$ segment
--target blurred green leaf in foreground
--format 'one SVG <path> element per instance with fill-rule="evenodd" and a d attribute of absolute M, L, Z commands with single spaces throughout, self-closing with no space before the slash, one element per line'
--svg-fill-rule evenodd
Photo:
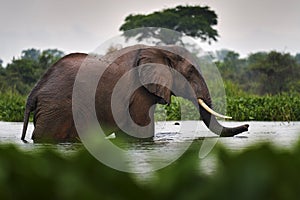
<path fill-rule="evenodd" d="M 198 157 L 199 144 L 195 142 L 187 152 L 178 160 L 171 165 L 155 173 L 155 178 L 146 183 L 139 182 L 130 174 L 116 171 L 103 165 L 95 159 L 85 150 L 79 150 L 73 154 L 66 156 L 51 149 L 39 150 L 32 152 L 20 150 L 11 145 L 0 145 L 0 199 L 100 199 L 244 199 L 300 199 L 300 144 L 291 150 L 281 150 L 264 143 L 239 152 L 232 152 L 221 147 L 217 147 L 214 152 L 217 161 L 215 172 L 206 175 L 199 166 L 200 161 Z"/>

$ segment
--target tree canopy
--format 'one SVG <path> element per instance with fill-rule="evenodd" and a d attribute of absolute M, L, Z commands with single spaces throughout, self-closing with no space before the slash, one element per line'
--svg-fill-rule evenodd
<path fill-rule="evenodd" d="M 28 94 L 32 87 L 46 70 L 50 66 L 65 54 L 63 52 L 56 49 L 49 49 L 42 51 L 32 48 L 31 49 L 23 50 L 21 54 L 21 57 L 16 59 L 14 58 L 10 64 L 9 62 L 5 68 L 0 67 L 0 91 L 12 90 L 21 94 Z"/>
<path fill-rule="evenodd" d="M 218 22 L 216 13 L 207 6 L 176 6 L 178 7 L 165 9 L 161 11 L 157 11 L 147 15 L 139 14 L 135 15 L 131 14 L 125 18 L 125 21 L 123 25 L 121 25 L 120 30 L 123 31 L 126 38 L 135 37 L 137 36 L 138 41 L 152 37 L 160 40 L 166 44 L 174 44 L 179 41 L 183 34 L 197 38 L 199 38 L 210 43 L 212 41 L 217 41 L 218 33 L 214 27 Z M 143 27 L 151 27 L 153 28 L 128 31 L 129 30 Z M 176 34 L 165 29 L 170 29 L 179 33 Z"/>
<path fill-rule="evenodd" d="M 299 69 L 300 69 L 297 65 L 296 59 L 291 56 L 290 54 L 286 53 L 280 53 L 275 51 L 271 51 L 271 52 L 265 55 L 260 59 L 256 62 L 250 65 L 251 69 L 259 73 L 259 81 L 263 82 L 261 90 L 262 90 L 266 93 L 273 94 L 284 92 L 290 88 L 292 82 L 299 78 Z"/>
<path fill-rule="evenodd" d="M 222 61 L 218 61 L 217 64 L 218 67 L 224 80 L 229 81 L 235 84 L 240 87 L 244 91 L 259 95 L 270 94 L 276 94 L 285 92 L 289 92 L 291 90 L 295 91 L 300 92 L 300 83 L 299 79 L 300 73 L 300 63 L 297 63 L 297 55 L 293 56 L 288 53 L 283 53 L 275 51 L 267 52 L 259 52 L 251 54 L 246 58 L 242 59 L 240 58 L 238 53 L 229 50 L 227 54 Z"/>
<path fill-rule="evenodd" d="M 242 91 L 253 94 L 260 95 L 270 94 L 272 95 L 292 91 L 300 92 L 300 83 L 299 79 L 300 73 L 299 53 L 294 56 L 288 53 L 284 53 L 275 51 L 265 52 L 258 52 L 250 54 L 248 57 L 240 58 L 240 55 L 236 52 L 225 49 L 215 52 L 216 58 L 216 64 L 226 85 L 233 88 L 237 91 Z M 28 94 L 34 85 L 46 70 L 55 62 L 65 54 L 61 51 L 56 49 L 47 49 L 42 51 L 35 49 L 29 49 L 22 51 L 20 57 L 15 58 L 5 66 L 0 67 L 0 92 L 13 91 L 24 95 Z"/>

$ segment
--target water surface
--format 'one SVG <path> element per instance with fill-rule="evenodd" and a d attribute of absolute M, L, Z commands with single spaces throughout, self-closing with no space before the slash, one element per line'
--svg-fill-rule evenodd
<path fill-rule="evenodd" d="M 214 144 L 214 142 L 220 143 L 228 149 L 234 151 L 239 151 L 252 145 L 264 142 L 269 142 L 282 148 L 291 148 L 298 141 L 300 134 L 300 122 L 220 122 L 226 126 L 236 126 L 246 123 L 250 124 L 249 131 L 238 135 L 234 137 L 224 138 L 220 138 L 208 130 L 202 122 L 198 121 L 187 121 L 176 123 L 172 121 L 168 122 L 157 122 L 155 130 L 156 134 L 154 141 L 150 142 L 141 142 L 131 143 L 125 147 L 127 157 L 127 161 L 131 167 L 138 172 L 156 170 L 155 166 L 159 167 L 172 162 L 178 158 L 193 140 L 199 141 L 199 151 L 204 138 L 206 142 Z M 20 139 L 23 123 L 7 122 L 0 122 L 0 143 L 12 143 L 23 149 L 33 150 L 43 148 L 55 148 L 65 153 L 74 152 L 79 148 L 83 148 L 82 144 L 73 144 L 69 143 L 52 145 L 38 144 L 34 144 L 30 139 L 33 128 L 33 123 L 29 124 L 26 137 L 29 143 L 25 144 Z M 213 171 L 214 167 L 213 157 L 205 156 L 201 163 L 202 167 L 208 172 Z"/>

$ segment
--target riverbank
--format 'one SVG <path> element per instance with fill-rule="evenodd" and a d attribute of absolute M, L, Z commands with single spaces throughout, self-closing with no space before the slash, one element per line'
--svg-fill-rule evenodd
<path fill-rule="evenodd" d="M 245 94 L 238 96 L 227 96 L 227 101 L 226 114 L 233 117 L 233 120 L 238 121 L 247 121 L 251 120 L 256 121 L 300 121 L 300 94 L 296 93 L 285 93 L 271 96 L 268 95 L 264 96 L 246 95 Z M 4 121 L 19 122 L 23 121 L 26 97 L 12 92 L 5 93 L 0 93 L 0 121 Z M 188 101 L 181 98 L 172 98 L 172 102 L 170 106 L 158 105 L 156 111 L 155 119 L 158 121 L 171 120 L 181 120 L 182 116 L 181 117 L 180 105 L 183 105 L 185 112 L 184 120 L 195 120 L 199 119 L 199 114 L 194 106 Z M 214 102 L 217 106 L 218 102 Z"/>

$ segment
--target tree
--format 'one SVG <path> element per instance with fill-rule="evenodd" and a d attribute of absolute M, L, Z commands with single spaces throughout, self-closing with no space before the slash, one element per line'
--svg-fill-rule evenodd
<path fill-rule="evenodd" d="M 22 59 L 26 59 L 31 60 L 38 61 L 40 54 L 40 50 L 39 50 L 32 48 L 31 49 L 23 50 L 21 56 Z"/>
<path fill-rule="evenodd" d="M 217 30 L 212 27 L 217 25 L 217 16 L 215 12 L 211 10 L 208 6 L 200 7 L 202 6 L 176 6 L 178 7 L 166 9 L 159 11 L 146 15 L 139 14 L 135 15 L 131 14 L 125 18 L 125 23 L 120 27 L 120 31 L 124 31 L 124 34 L 127 39 L 137 36 L 137 40 L 141 41 L 148 38 L 153 37 L 161 41 L 165 44 L 176 44 L 176 42 L 180 41 L 181 37 L 185 34 L 193 37 L 202 39 L 202 41 L 208 41 L 210 44 L 212 40 L 217 41 L 218 34 Z M 153 28 L 140 29 L 129 31 L 128 30 L 139 28 L 143 27 L 151 27 Z M 168 29 L 173 30 L 171 33 Z"/>
<path fill-rule="evenodd" d="M 0 92 L 6 90 L 7 86 L 7 84 L 5 78 L 5 70 L 2 66 L 3 61 L 0 59 Z"/>
<path fill-rule="evenodd" d="M 230 80 L 234 83 L 239 83 L 240 78 L 238 77 L 241 77 L 242 71 L 244 69 L 245 61 L 244 59 L 239 59 L 240 55 L 234 51 L 226 50 L 226 55 L 223 59 L 223 61 L 220 61 L 216 62 L 217 65 L 223 78 L 226 80 Z"/>
<path fill-rule="evenodd" d="M 297 63 L 300 64 L 300 53 L 297 53 L 295 57 Z"/>
<path fill-rule="evenodd" d="M 13 90 L 20 93 L 21 94 L 26 94 L 30 91 L 30 86 L 34 84 L 37 79 L 37 78 L 34 74 L 34 72 L 38 65 L 37 61 L 32 60 L 28 59 L 24 59 L 20 58 L 22 59 L 13 59 L 12 63 L 9 63 L 6 68 L 6 71 L 7 81 L 9 85 L 12 89 Z"/>
<path fill-rule="evenodd" d="M 274 51 L 269 52 L 271 53 L 265 54 L 256 55 L 261 57 L 257 61 L 250 64 L 249 67 L 260 74 L 259 78 L 261 83 L 260 84 L 260 94 L 274 94 L 281 93 L 285 91 L 289 91 L 291 85 L 298 80 L 298 67 L 295 58 L 288 53 L 281 53 Z"/>
<path fill-rule="evenodd" d="M 64 52 L 61 51 L 56 49 L 47 49 L 43 51 L 42 52 L 39 57 L 39 62 L 40 68 L 44 70 L 46 69 L 53 64 L 62 57 L 64 56 Z"/>
<path fill-rule="evenodd" d="M 22 51 L 21 58 L 17 59 L 13 59 L 12 63 L 9 63 L 5 69 L 5 75 L 7 80 L 7 84 L 11 87 L 11 89 L 16 91 L 22 94 L 27 94 L 33 86 L 38 80 L 45 71 L 49 67 L 60 58 L 65 54 L 63 52 L 56 49 L 49 49 L 42 51 L 35 49 L 28 49 Z"/>
<path fill-rule="evenodd" d="M 222 50 L 217 50 L 214 54 L 215 59 L 218 61 L 224 61 L 225 57 L 227 56 L 230 51 L 231 50 L 225 49 L 220 49 Z"/>

